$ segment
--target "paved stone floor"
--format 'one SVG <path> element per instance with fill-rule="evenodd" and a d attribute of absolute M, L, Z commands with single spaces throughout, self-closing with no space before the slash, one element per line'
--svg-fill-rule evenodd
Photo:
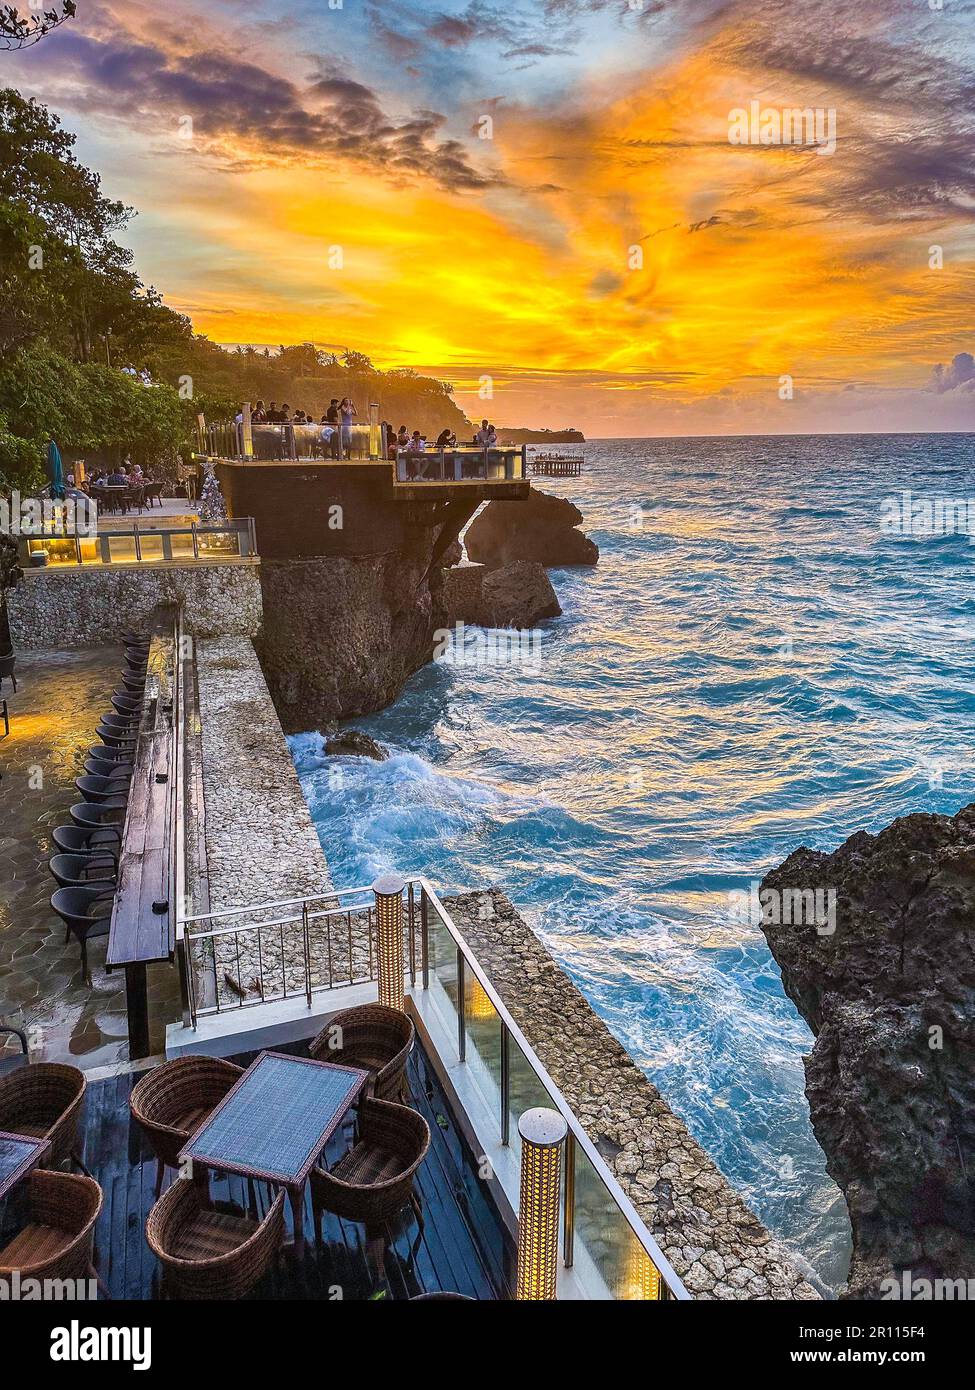
<path fill-rule="evenodd" d="M 28 1030 L 35 1059 L 70 1061 L 87 1069 L 128 1059 L 124 974 L 104 971 L 106 937 L 89 941 L 92 988 L 83 982 L 77 943 L 65 943 L 64 927 L 49 905 L 56 886 L 47 863 L 56 850 L 50 835 L 55 826 L 70 823 L 69 807 L 81 798 L 72 783 L 84 772 L 83 763 L 101 713 L 108 711 L 121 664 L 121 652 L 113 647 L 74 652 L 30 652 L 17 657 L 18 693 L 3 683 L 10 710 L 10 734 L 5 739 L 0 728 L 0 1019 Z M 162 1051 L 165 1023 L 179 1016 L 178 985 L 175 968 L 163 964 L 149 970 L 150 1040 L 153 1053 Z"/>

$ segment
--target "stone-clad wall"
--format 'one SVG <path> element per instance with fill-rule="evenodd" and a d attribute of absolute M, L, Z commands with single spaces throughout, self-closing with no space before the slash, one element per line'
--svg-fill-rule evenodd
<path fill-rule="evenodd" d="M 694 1139 L 500 891 L 462 893 L 445 904 L 516 1021 L 690 1293 L 699 1299 L 815 1299 L 819 1297 L 785 1250 L 763 1226 Z"/>
<path fill-rule="evenodd" d="M 62 650 L 118 642 L 123 629 L 147 625 L 158 606 L 181 601 L 188 629 L 202 636 L 228 635 L 255 636 L 262 622 L 262 603 L 258 564 L 250 562 L 216 562 L 212 563 L 57 567 L 27 572 L 18 587 L 7 596 L 12 637 L 15 648 Z"/>
<path fill-rule="evenodd" d="M 195 642 L 199 699 L 207 881 L 211 911 L 332 892 L 327 863 L 254 647 L 248 638 L 225 636 Z M 303 989 L 303 945 L 300 927 L 283 930 L 251 931 L 218 944 L 215 978 L 211 956 L 194 960 L 196 978 L 209 971 L 208 990 L 215 984 L 224 1003 L 257 996 L 261 982 L 270 996 L 282 986 L 282 945 L 289 993 Z M 256 919 L 251 914 L 227 919 L 225 925 L 239 927 Z M 324 943 L 317 934 L 312 941 L 313 956 L 322 955 Z M 279 913 L 264 913 L 257 920 L 277 917 Z"/>

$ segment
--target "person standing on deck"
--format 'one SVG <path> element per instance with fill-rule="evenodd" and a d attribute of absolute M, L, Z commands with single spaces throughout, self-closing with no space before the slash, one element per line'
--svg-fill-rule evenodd
<path fill-rule="evenodd" d="M 342 455 L 346 458 L 351 458 L 352 424 L 357 412 L 355 405 L 349 397 L 344 397 L 339 406 L 339 413 L 341 421 L 341 437 Z"/>

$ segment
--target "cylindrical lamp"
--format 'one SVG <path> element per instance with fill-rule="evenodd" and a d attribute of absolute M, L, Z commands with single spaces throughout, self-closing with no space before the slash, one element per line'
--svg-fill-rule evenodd
<path fill-rule="evenodd" d="M 379 1003 L 403 1012 L 405 1008 L 404 985 L 403 920 L 403 902 L 402 895 L 406 885 L 404 880 L 394 872 L 379 877 L 371 887 L 375 895 L 378 932 L 378 969 Z"/>
<path fill-rule="evenodd" d="M 568 1128 L 562 1115 L 551 1109 L 539 1107 L 524 1112 L 519 1120 L 519 1133 L 521 1137 L 521 1161 L 517 1279 L 516 1298 L 520 1301 L 554 1301 L 556 1296 L 559 1243 L 559 1222 L 562 1155 Z"/>

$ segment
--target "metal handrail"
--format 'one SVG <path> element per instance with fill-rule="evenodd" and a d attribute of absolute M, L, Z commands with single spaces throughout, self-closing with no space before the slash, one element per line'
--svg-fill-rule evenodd
<path fill-rule="evenodd" d="M 503 1027 L 514 1040 L 558 1111 L 563 1117 L 575 1142 L 579 1145 L 650 1259 L 673 1297 L 680 1300 L 691 1299 L 682 1282 L 646 1228 L 644 1223 L 563 1096 L 560 1090 L 512 1017 L 495 988 L 480 965 L 474 952 L 427 880 L 421 876 L 416 879 L 454 941 L 467 967 L 471 969 L 498 1015 Z M 458 1006 L 459 1028 L 463 1028 L 464 1000 L 459 990 Z M 464 1060 L 464 1047 L 459 1043 L 460 1060 Z"/>
<path fill-rule="evenodd" d="M 570 1136 L 566 1162 L 573 1162 L 573 1146 L 579 1147 L 659 1275 L 666 1297 L 684 1300 L 691 1298 L 682 1283 L 508 1009 L 431 883 L 423 875 L 407 879 L 408 899 L 407 929 L 410 937 L 410 979 L 416 985 L 416 953 L 417 915 L 420 929 L 420 971 L 423 991 L 429 990 L 429 907 L 433 909 L 455 944 L 458 988 L 457 1049 L 459 1062 L 466 1061 L 466 1031 L 463 980 L 470 970 L 494 1009 L 501 1023 L 502 1069 L 500 1130 L 502 1145 L 509 1141 L 510 1043 L 512 1039 L 552 1103 L 566 1121 Z M 369 953 L 368 970 L 363 980 L 376 978 L 376 965 L 372 951 L 373 917 L 370 901 L 312 911 L 308 904 L 371 893 L 371 886 L 362 886 L 185 916 L 179 919 L 187 945 L 192 1027 L 201 1013 L 223 1012 L 218 996 L 216 1005 L 200 1010 L 193 1000 L 191 943 L 235 937 L 257 930 L 260 977 L 260 996 L 249 1002 L 242 997 L 228 1009 L 240 1010 L 266 1002 L 260 932 L 281 928 L 281 992 L 275 998 L 304 996 L 310 1009 L 314 994 L 336 987 L 332 977 L 332 931 L 328 931 L 329 985 L 312 984 L 311 945 L 312 923 L 345 917 L 348 925 L 349 983 L 354 981 L 352 915 L 366 910 Z M 289 992 L 283 929 L 301 927 L 303 983 Z M 564 1184 L 564 1261 L 568 1267 L 572 1262 L 574 1219 L 574 1180 Z M 193 929 L 194 923 L 222 921 L 228 917 L 245 915 L 252 920 L 240 925 Z M 267 920 L 254 920 L 255 914 L 292 907 L 299 911 Z"/>

